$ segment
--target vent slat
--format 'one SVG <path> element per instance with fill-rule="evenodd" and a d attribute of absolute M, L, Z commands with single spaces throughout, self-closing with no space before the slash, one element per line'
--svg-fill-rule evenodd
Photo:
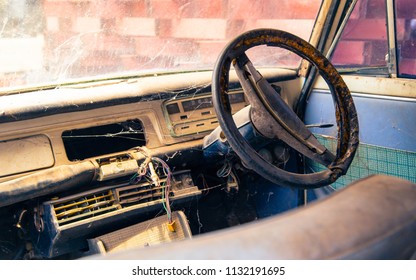
<path fill-rule="evenodd" d="M 152 184 L 150 189 L 149 186 L 141 186 L 135 185 L 137 186 L 130 186 L 116 189 L 116 194 L 119 200 L 120 205 L 124 208 L 129 206 L 133 204 L 146 203 L 144 202 L 154 201 L 162 199 L 162 193 L 165 187 L 164 186 L 156 187 Z M 162 183 L 166 180 L 164 180 L 160 183 Z"/>
<path fill-rule="evenodd" d="M 99 215 L 119 209 L 115 204 L 116 201 L 111 190 L 109 191 L 91 194 L 71 200 L 54 205 L 53 206 L 54 212 L 59 225 L 67 224 L 74 221 L 85 219 L 90 217 Z"/>
<path fill-rule="evenodd" d="M 69 209 L 63 212 L 56 213 L 56 216 L 58 219 L 64 216 L 76 215 L 77 213 L 81 213 L 92 209 L 100 207 L 111 206 L 114 202 L 115 200 L 113 199 L 108 201 L 103 201 L 92 204 L 82 207 L 77 208 Z"/>
<path fill-rule="evenodd" d="M 93 212 L 84 213 L 79 215 L 70 217 L 70 218 L 59 220 L 58 223 L 60 226 L 74 222 L 81 220 L 88 219 L 86 218 L 94 217 L 100 215 L 117 210 L 119 208 L 116 206 L 112 206 L 107 208 L 97 210 Z"/>
<path fill-rule="evenodd" d="M 148 200 L 152 198 L 153 200 L 157 200 L 162 198 L 161 192 L 159 195 L 150 194 L 148 195 L 136 197 L 129 198 L 121 200 L 120 201 L 120 205 L 135 203 L 138 203 L 144 200 L 148 201 Z"/>
<path fill-rule="evenodd" d="M 122 199 L 129 196 L 133 196 L 142 195 L 148 193 L 155 193 L 163 190 L 165 188 L 163 187 L 152 187 L 154 188 L 144 190 L 140 190 L 134 191 L 134 188 L 128 190 L 118 191 L 117 191 L 119 199 Z"/>
<path fill-rule="evenodd" d="M 74 202 L 70 204 L 64 204 L 61 206 L 56 206 L 54 207 L 55 211 L 59 211 L 66 208 L 73 207 L 86 203 L 88 203 L 95 200 L 98 200 L 110 198 L 112 197 L 112 193 L 110 191 L 109 193 L 104 195 L 96 196 L 92 198 L 79 201 Z"/>

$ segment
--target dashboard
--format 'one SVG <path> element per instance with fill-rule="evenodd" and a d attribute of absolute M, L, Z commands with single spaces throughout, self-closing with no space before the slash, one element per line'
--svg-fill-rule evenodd
<path fill-rule="evenodd" d="M 191 209 L 198 199 L 206 194 L 207 182 L 201 175 L 218 163 L 206 164 L 202 148 L 204 137 L 218 127 L 218 121 L 212 104 L 210 82 L 211 72 L 201 72 L 127 79 L 71 85 L 45 90 L 0 96 L 0 150 L 2 154 L 0 176 L 0 216 L 5 224 L 9 223 L 27 239 L 33 240 L 32 258 L 58 258 L 73 253 L 87 250 L 86 240 L 121 229 L 160 213 L 168 198 L 174 209 Z M 248 103 L 238 83 L 232 77 L 228 95 L 233 114 L 246 107 Z M 291 71 L 270 72 L 271 76 L 287 81 L 294 80 L 295 74 Z M 191 219 L 199 220 L 198 212 L 187 212 Z M 142 176 L 143 168 L 151 175 Z M 168 180 L 170 188 L 167 193 L 165 186 Z M 4 240 L 10 237 L 0 235 Z M 213 213 L 205 213 L 208 218 Z M 218 185 L 218 178 L 213 181 Z M 282 85 L 283 90 L 290 91 Z"/>
<path fill-rule="evenodd" d="M 0 160 L 1 166 L 7 166 L 0 174 L 0 183 L 36 171 L 115 153 L 122 152 L 137 146 L 144 146 L 149 149 L 162 149 L 175 151 L 183 148 L 184 142 L 195 146 L 194 140 L 202 146 L 202 138 L 218 126 L 216 115 L 212 104 L 210 86 L 211 72 L 198 72 L 171 75 L 124 79 L 64 86 L 38 91 L 32 91 L 0 96 L 0 147 L 4 154 Z M 235 76 L 230 76 L 229 99 L 233 114 L 245 107 L 248 103 Z M 282 87 L 283 92 L 289 92 L 300 84 L 293 79 L 297 76 L 294 71 L 279 69 L 264 71 L 265 77 L 277 78 L 282 81 L 293 80 L 291 88 Z"/>
<path fill-rule="evenodd" d="M 52 128 L 47 123 L 51 117 L 33 131 L 34 127 L 26 127 L 20 133 L 21 137 L 0 141 L 0 149 L 4 151 L 1 161 L 5 167 L 0 173 L 0 180 L 9 176 L 50 168 L 56 164 L 66 164 L 93 158 L 99 158 L 105 155 L 123 152 L 138 146 L 142 147 L 157 148 L 166 143 L 172 144 L 181 142 L 185 140 L 201 138 L 219 125 L 212 104 L 211 97 L 207 92 L 193 97 L 185 97 L 173 100 L 149 102 L 146 107 L 153 103 L 161 109 L 151 108 L 138 109 L 134 116 L 128 117 L 124 116 L 119 118 L 113 116 L 109 121 L 105 119 L 106 114 L 97 118 L 87 116 L 94 112 L 86 112 L 79 115 L 87 115 L 81 124 L 74 120 L 69 124 L 60 116 L 54 116 L 55 122 Z M 242 91 L 230 92 L 232 112 L 237 112 L 248 104 L 244 98 Z M 25 135 L 25 129 L 29 134 L 32 130 L 34 135 Z M 24 123 L 31 123 L 35 120 L 28 120 Z M 58 122 L 62 119 L 63 123 Z"/>

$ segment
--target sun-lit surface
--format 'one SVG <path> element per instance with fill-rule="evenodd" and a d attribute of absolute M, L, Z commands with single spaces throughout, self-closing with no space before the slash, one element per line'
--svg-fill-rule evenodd
<path fill-rule="evenodd" d="M 235 35 L 250 29 L 264 27 L 286 30 L 308 40 L 321 0 L 307 1 L 272 1 L 264 0 L 260 1 L 220 0 L 204 1 L 130 0 L 126 1 L 70 0 L 60 0 L 32 1 L 0 1 L 0 13 L 2 20 L 0 38 L 0 85 L 4 87 L 48 83 L 63 82 L 68 79 L 113 74 L 120 75 L 159 71 L 182 71 L 186 70 L 211 69 L 219 53 L 227 42 Z M 298 65 L 299 59 L 295 56 L 288 56 L 287 51 L 262 52 L 260 63 L 272 64 L 276 66 L 293 67 Z"/>

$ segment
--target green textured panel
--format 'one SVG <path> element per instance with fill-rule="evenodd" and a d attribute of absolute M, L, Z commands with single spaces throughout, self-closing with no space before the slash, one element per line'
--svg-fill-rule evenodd
<path fill-rule="evenodd" d="M 398 150 L 361 143 L 360 144 L 355 157 L 346 175 L 339 178 L 336 182 L 332 184 L 332 187 L 337 188 L 341 188 L 358 179 L 374 174 L 384 174 L 403 178 L 416 183 L 416 153 L 407 151 Z M 316 135 L 317 139 L 329 149 L 329 150 L 334 151 L 336 150 L 336 139 L 325 137 L 320 135 Z M 325 167 L 309 160 L 309 165 L 312 170 L 317 171 L 323 170 Z"/>

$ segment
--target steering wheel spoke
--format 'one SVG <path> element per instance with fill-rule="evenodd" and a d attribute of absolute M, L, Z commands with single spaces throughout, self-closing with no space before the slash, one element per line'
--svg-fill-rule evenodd
<path fill-rule="evenodd" d="M 307 42 L 292 34 L 280 30 L 266 29 L 257 29 L 242 34 L 229 43 L 218 58 L 213 75 L 213 102 L 221 128 L 231 147 L 247 166 L 265 178 L 277 184 L 306 188 L 314 188 L 332 183 L 341 175 L 345 174 L 352 161 L 358 146 L 358 119 L 351 95 L 346 85 L 339 74 L 329 61 L 317 50 Z M 272 86 L 262 76 L 254 67 L 245 52 L 249 49 L 261 45 L 265 45 L 284 48 L 295 53 L 312 63 L 327 82 L 334 101 L 338 131 L 338 142 L 336 155 L 333 154 L 321 144 Z M 286 171 L 270 164 L 261 157 L 245 140 L 238 131 L 231 114 L 231 110 L 226 95 L 228 88 L 228 80 L 231 63 L 233 65 L 246 96 L 251 105 L 250 116 L 253 125 L 260 134 L 271 139 L 279 139 L 307 157 L 329 168 L 320 172 L 309 174 L 297 174 Z"/>
<path fill-rule="evenodd" d="M 241 85 L 251 105 L 250 115 L 254 126 L 259 133 L 268 138 L 281 140 L 300 153 L 317 162 L 327 167 L 334 161 L 335 157 L 327 148 L 320 143 L 279 94 L 255 68 L 245 53 L 234 59 L 233 64 Z"/>

